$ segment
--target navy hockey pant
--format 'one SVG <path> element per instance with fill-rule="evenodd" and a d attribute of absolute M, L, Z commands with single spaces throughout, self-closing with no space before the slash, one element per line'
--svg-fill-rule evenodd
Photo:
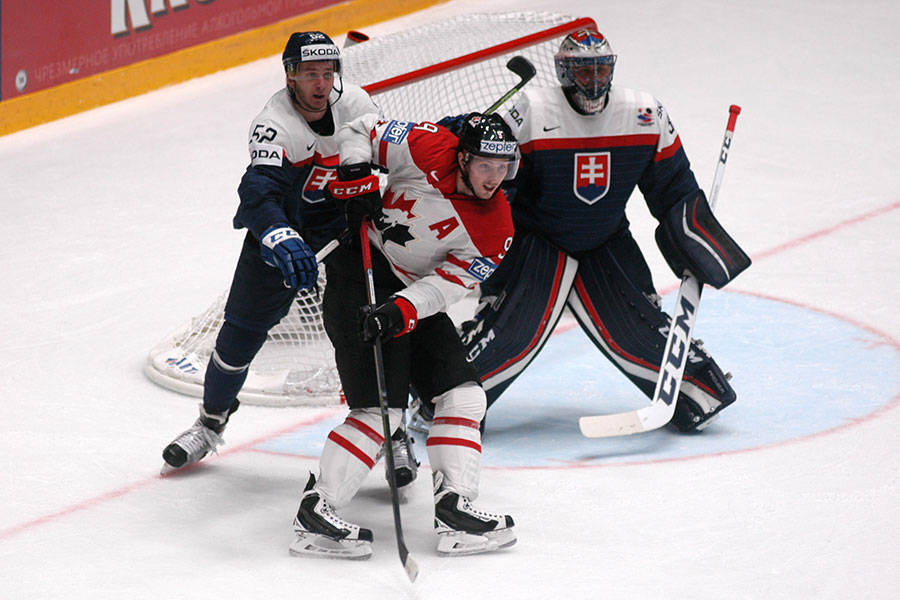
<path fill-rule="evenodd" d="M 669 317 L 646 297 L 653 292 L 649 269 L 629 231 L 625 228 L 599 247 L 573 258 L 533 233 L 516 239 L 506 258 L 483 291 L 482 301 L 489 302 L 472 321 L 463 324 L 462 336 L 470 359 L 480 374 L 490 407 L 543 348 L 567 305 L 583 330 L 602 353 L 648 397 L 652 396 L 665 347 Z M 728 403 L 734 400 L 734 394 L 712 358 L 693 341 L 679 399 L 708 396 Z"/>

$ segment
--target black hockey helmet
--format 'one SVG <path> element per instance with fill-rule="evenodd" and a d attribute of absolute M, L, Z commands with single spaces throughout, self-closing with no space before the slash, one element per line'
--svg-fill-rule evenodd
<path fill-rule="evenodd" d="M 287 73 L 293 75 L 300 63 L 308 61 L 319 61 L 330 60 L 334 61 L 334 72 L 339 75 L 341 71 L 341 61 L 340 50 L 327 34 L 317 31 L 296 32 L 291 35 L 282 54 L 282 61 Z"/>
<path fill-rule="evenodd" d="M 464 154 L 463 164 L 467 165 L 471 156 L 478 156 L 486 158 L 505 159 L 509 162 L 506 180 L 514 178 L 517 171 L 519 156 L 518 143 L 509 125 L 497 114 L 486 115 L 478 112 L 472 112 L 465 117 L 459 131 L 458 136 L 459 141 L 458 150 Z"/>

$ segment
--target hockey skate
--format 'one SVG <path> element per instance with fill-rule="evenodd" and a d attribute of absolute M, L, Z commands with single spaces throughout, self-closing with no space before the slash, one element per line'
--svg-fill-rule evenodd
<path fill-rule="evenodd" d="M 191 428 L 183 432 L 164 449 L 162 455 L 164 463 L 160 474 L 165 475 L 175 470 L 189 466 L 201 460 L 210 452 L 217 453 L 217 447 L 225 443 L 221 436 L 230 416 L 237 408 L 239 404 L 236 400 L 231 409 L 223 413 L 207 413 L 201 402 L 200 407 L 200 415 Z"/>
<path fill-rule="evenodd" d="M 513 531 L 514 523 L 512 516 L 484 512 L 476 509 L 471 504 L 470 499 L 443 488 L 443 474 L 437 470 L 434 474 L 435 508 L 435 529 L 439 538 L 437 549 L 438 554 L 451 556 L 475 554 L 493 551 L 514 545 L 517 539 Z"/>
<path fill-rule="evenodd" d="M 304 556 L 320 558 L 335 558 L 353 560 L 362 560 L 370 558 L 372 554 L 371 544 L 373 537 L 371 530 L 363 528 L 343 520 L 325 500 L 314 490 L 315 476 L 311 473 L 301 498 L 300 506 L 293 523 L 295 538 L 288 549 L 292 556 Z"/>
<path fill-rule="evenodd" d="M 399 428 L 393 435 L 391 439 L 394 464 L 395 482 L 403 500 L 403 494 L 410 490 L 409 486 L 417 477 L 418 468 L 420 464 L 416 459 L 413 449 L 414 440 L 410 438 L 404 429 Z M 377 453 L 375 461 L 376 463 L 384 457 L 384 446 Z M 385 479 L 389 481 L 389 477 L 387 461 L 385 461 Z"/>
<path fill-rule="evenodd" d="M 396 484 L 398 489 L 404 488 L 413 482 L 417 477 L 418 468 L 420 463 L 416 459 L 413 449 L 414 440 L 408 436 L 407 432 L 401 428 L 397 428 L 391 439 L 391 444 L 394 462 L 394 471 Z M 389 480 L 388 468 L 387 461 L 385 461 L 385 478 Z M 383 454 L 383 450 L 379 453 L 379 457 Z"/>
<path fill-rule="evenodd" d="M 705 363 L 691 375 L 699 382 L 708 388 L 715 391 L 716 396 L 704 393 L 697 394 L 694 398 L 688 397 L 683 390 L 676 404 L 676 408 L 671 423 L 676 430 L 683 433 L 702 431 L 717 419 L 722 410 L 734 403 L 736 399 L 736 393 L 729 383 L 732 378 L 732 373 L 724 373 L 704 348 L 702 340 L 694 340 L 694 345 L 701 355 Z"/>
<path fill-rule="evenodd" d="M 433 419 L 434 404 L 427 402 L 423 402 L 417 395 L 413 395 L 410 405 L 410 413 L 408 429 L 427 436 Z"/>

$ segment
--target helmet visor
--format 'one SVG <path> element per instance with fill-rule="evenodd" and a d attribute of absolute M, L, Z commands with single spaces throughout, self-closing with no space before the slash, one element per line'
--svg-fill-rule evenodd
<path fill-rule="evenodd" d="M 501 181 L 508 181 L 514 179 L 517 173 L 519 164 L 518 155 L 511 157 L 508 156 L 496 157 L 485 156 L 468 153 L 467 162 L 468 173 L 470 178 L 474 176 L 481 180 L 485 179 Z"/>
<path fill-rule="evenodd" d="M 290 78 L 297 80 L 307 80 L 316 79 L 320 77 L 331 81 L 339 71 L 339 61 L 316 61 L 314 64 L 309 61 L 303 62 L 298 61 L 285 64 L 285 71 Z M 303 65 L 318 64 L 327 63 L 331 63 L 331 69 L 303 69 Z"/>

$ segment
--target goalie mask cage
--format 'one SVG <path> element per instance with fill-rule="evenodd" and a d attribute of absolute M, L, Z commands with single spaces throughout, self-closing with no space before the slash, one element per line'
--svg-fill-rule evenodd
<path fill-rule="evenodd" d="M 558 85 L 553 58 L 563 37 L 576 29 L 597 27 L 592 19 L 545 12 L 463 15 L 352 45 L 342 50 L 344 80 L 364 87 L 388 117 L 411 121 L 435 121 L 444 116 L 484 110 L 518 83 L 518 77 L 505 67 L 509 59 L 518 54 L 527 57 L 538 71 L 530 86 Z M 251 365 L 239 398 L 244 403 L 273 406 L 328 405 L 340 403 L 340 383 L 334 362 L 333 349 L 325 333 L 322 317 L 321 292 L 325 285 L 324 269 L 320 270 L 319 293 L 299 292 L 288 315 L 268 333 L 267 340 Z M 205 370 L 223 320 L 227 290 L 204 312 L 169 335 L 151 350 L 143 368 L 150 379 L 164 387 L 193 396 L 202 396 Z M 512 97 L 501 110 L 514 104 L 516 96 Z"/>

